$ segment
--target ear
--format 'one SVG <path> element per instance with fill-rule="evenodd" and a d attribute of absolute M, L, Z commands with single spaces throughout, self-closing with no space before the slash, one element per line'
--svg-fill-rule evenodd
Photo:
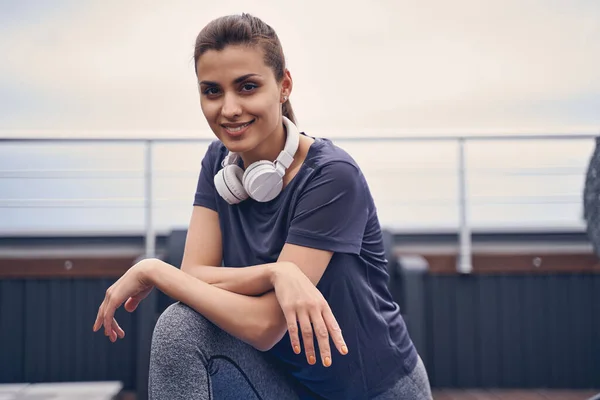
<path fill-rule="evenodd" d="M 281 87 L 281 103 L 286 102 L 283 100 L 286 96 L 289 100 L 289 98 L 291 94 L 293 86 L 293 82 L 290 71 L 287 69 L 285 69 L 283 78 L 280 85 Z"/>

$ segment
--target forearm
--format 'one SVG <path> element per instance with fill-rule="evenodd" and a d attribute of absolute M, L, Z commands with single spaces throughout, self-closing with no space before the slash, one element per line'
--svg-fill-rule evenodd
<path fill-rule="evenodd" d="M 264 351 L 269 349 L 282 338 L 286 330 L 286 322 L 274 292 L 270 292 L 258 297 L 243 295 L 229 291 L 192 276 L 160 260 L 156 260 L 149 271 L 148 278 L 156 287 L 170 297 L 189 306 L 230 334 L 260 350 Z M 213 267 L 218 269 L 223 267 Z"/>
<path fill-rule="evenodd" d="M 273 289 L 272 278 L 274 268 L 283 267 L 282 263 L 269 263 L 260 265 L 236 268 L 228 267 L 200 266 L 198 265 L 182 267 L 182 270 L 188 274 L 210 284 L 234 293 L 252 296 L 263 294 Z"/>

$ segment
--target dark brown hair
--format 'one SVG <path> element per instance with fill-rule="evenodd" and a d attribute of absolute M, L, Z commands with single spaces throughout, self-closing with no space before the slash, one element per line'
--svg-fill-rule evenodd
<path fill-rule="evenodd" d="M 194 55 L 195 70 L 200 56 L 209 50 L 222 51 L 226 46 L 231 45 L 260 46 L 264 53 L 264 63 L 272 69 L 277 82 L 281 82 L 284 76 L 285 64 L 285 58 L 279 38 L 273 28 L 258 18 L 246 13 L 239 15 L 230 15 L 218 18 L 212 21 L 201 30 L 196 39 Z M 283 105 L 283 115 L 296 124 L 295 116 L 289 98 Z"/>

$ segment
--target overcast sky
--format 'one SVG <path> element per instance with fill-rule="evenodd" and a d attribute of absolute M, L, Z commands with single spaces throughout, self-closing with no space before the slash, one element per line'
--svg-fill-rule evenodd
<path fill-rule="evenodd" d="M 213 138 L 202 115 L 192 61 L 194 40 L 203 26 L 216 16 L 249 11 L 273 26 L 281 38 L 294 81 L 291 99 L 303 131 L 315 136 L 408 135 L 467 132 L 600 133 L 600 0 L 413 0 L 332 1 L 218 0 L 125 1 L 109 0 L 0 0 L 0 136 L 140 137 L 173 136 Z M 79 171 L 83 168 L 125 170 L 142 167 L 142 154 L 125 147 L 109 151 L 96 147 L 21 147 L 9 143 L 0 146 L 0 170 L 8 171 L 10 179 L 0 180 L 0 232 L 33 232 L 87 229 L 143 229 L 143 209 L 129 207 L 131 198 L 142 203 L 142 181 L 101 180 L 10 180 L 11 171 L 22 167 L 50 173 L 57 168 Z M 466 164 L 475 171 L 469 176 L 470 222 L 474 226 L 581 226 L 583 173 L 593 145 L 591 138 L 586 141 L 469 143 Z M 344 143 L 367 173 L 384 224 L 410 228 L 457 226 L 456 152 L 452 144 Z M 157 179 L 157 197 L 177 197 L 180 203 L 162 203 L 155 209 L 157 224 L 165 227 L 187 223 L 200 155 L 198 148 L 182 145 L 163 155 L 158 148 L 155 168 L 159 171 L 188 168 L 190 182 Z M 78 208 L 75 204 L 108 199 L 124 208 Z"/>
<path fill-rule="evenodd" d="M 330 133 L 441 130 L 553 130 L 600 129 L 600 2 L 596 0 L 545 0 L 331 1 L 315 0 L 293 1 L 258 0 L 229 1 L 175 0 L 167 2 L 102 0 L 70 1 L 0 0 L 0 135 L 55 134 L 68 131 L 77 137 L 110 130 L 121 135 L 178 135 L 210 137 L 199 103 L 192 62 L 194 38 L 203 26 L 213 18 L 229 13 L 250 12 L 274 26 L 282 41 L 295 84 L 291 99 L 302 129 Z"/>

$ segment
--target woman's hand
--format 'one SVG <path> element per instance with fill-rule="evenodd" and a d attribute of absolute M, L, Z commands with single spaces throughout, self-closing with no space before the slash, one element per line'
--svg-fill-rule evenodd
<path fill-rule="evenodd" d="M 149 280 L 148 275 L 149 270 L 152 266 L 152 259 L 144 259 L 133 266 L 118 280 L 107 289 L 104 300 L 100 306 L 98 312 L 97 317 L 93 326 L 93 331 L 96 332 L 104 325 L 104 329 L 105 335 L 109 337 L 112 342 L 116 341 L 118 337 L 122 339 L 125 333 L 114 318 L 115 311 L 125 302 L 124 308 L 129 312 L 133 312 L 142 300 L 148 296 L 154 286 Z"/>
<path fill-rule="evenodd" d="M 329 339 L 330 334 L 336 347 L 340 353 L 344 355 L 348 353 L 340 328 L 328 304 L 321 293 L 304 273 L 293 262 L 285 265 L 278 265 L 273 272 L 273 286 L 278 300 L 286 319 L 292 347 L 295 353 L 299 354 L 301 350 L 298 332 L 298 324 L 300 325 L 306 356 L 309 364 L 314 365 L 316 361 L 313 337 L 313 326 L 316 335 L 323 365 L 329 367 L 332 361 Z"/>

